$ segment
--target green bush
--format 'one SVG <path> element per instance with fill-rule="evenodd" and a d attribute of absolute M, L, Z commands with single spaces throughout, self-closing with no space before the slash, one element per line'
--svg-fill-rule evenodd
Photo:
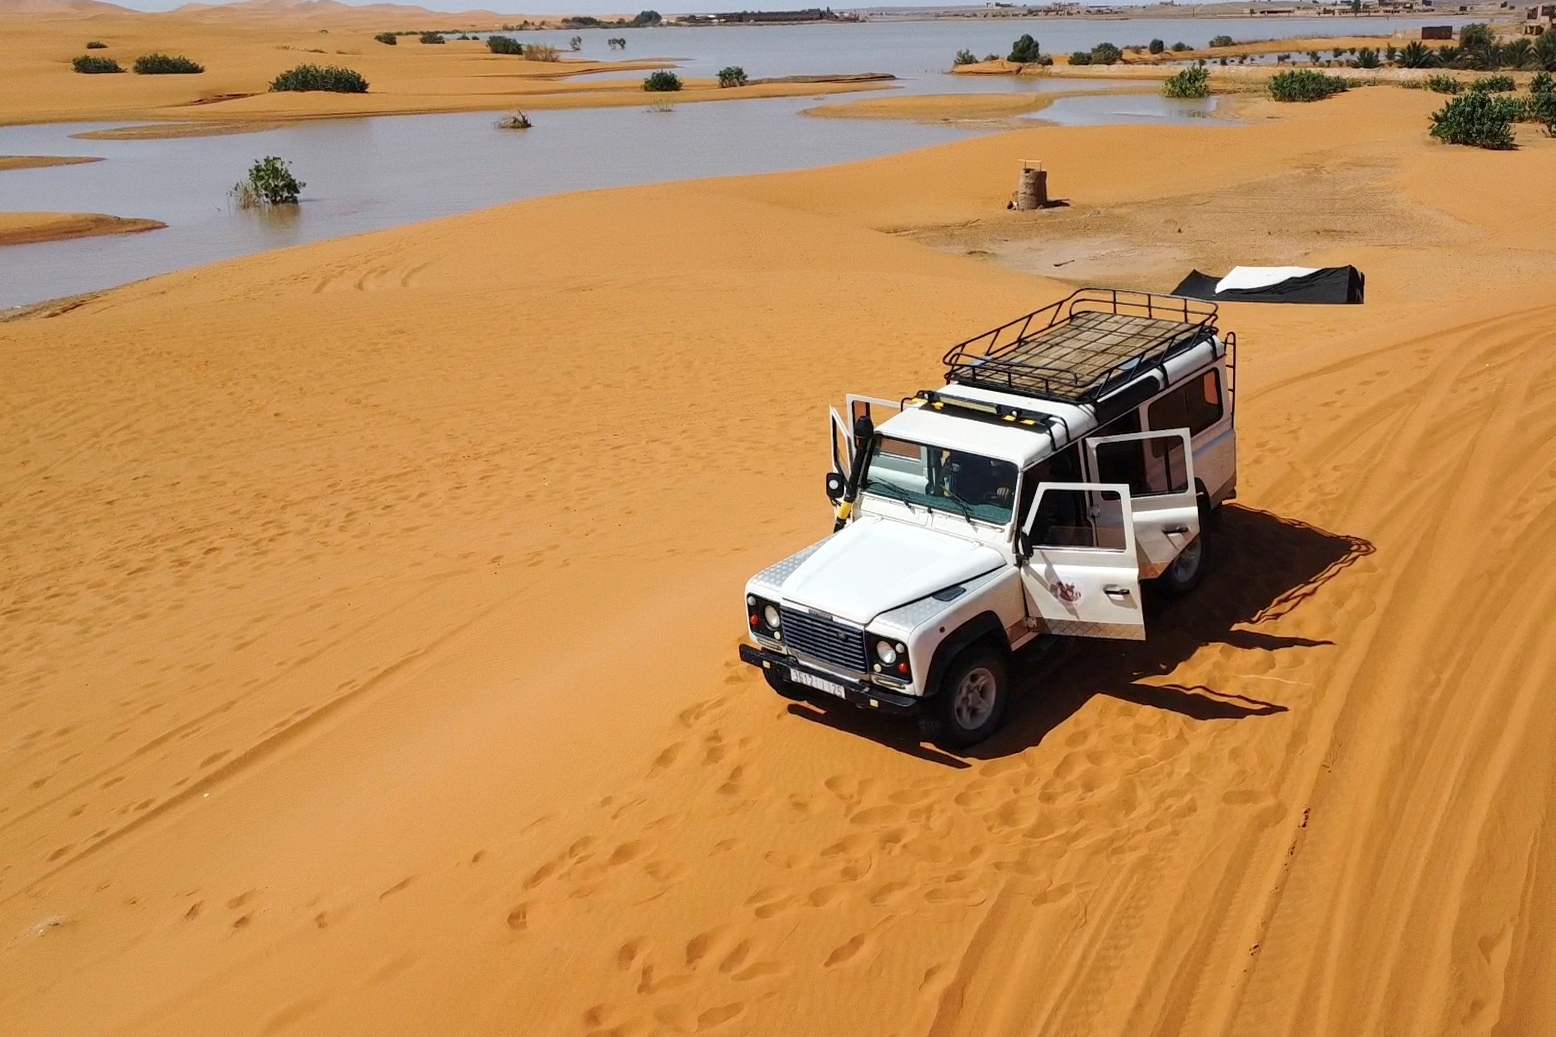
<path fill-rule="evenodd" d="M 1077 51 L 1072 53 L 1069 59 L 1069 64 L 1073 66 L 1090 65 L 1092 61 L 1091 53 L 1087 51 Z"/>
<path fill-rule="evenodd" d="M 643 90 L 651 92 L 674 92 L 682 89 L 682 83 L 676 74 L 667 70 L 660 70 L 651 73 L 643 80 Z"/>
<path fill-rule="evenodd" d="M 85 43 L 85 48 L 89 50 L 98 49 L 107 49 L 107 44 L 101 41 L 93 40 Z"/>
<path fill-rule="evenodd" d="M 199 74 L 205 71 L 204 67 L 192 60 L 181 56 L 172 56 L 159 53 L 153 53 L 137 57 L 133 66 L 134 73 L 145 75 L 172 74 Z"/>
<path fill-rule="evenodd" d="M 1209 74 L 1207 69 L 1202 66 L 1194 66 L 1183 70 L 1164 81 L 1163 96 L 1170 98 L 1203 98 L 1209 95 Z"/>
<path fill-rule="evenodd" d="M 419 35 L 419 42 L 423 44 L 443 44 L 446 42 L 444 38 L 440 33 L 434 32 L 424 32 Z"/>
<path fill-rule="evenodd" d="M 1035 63 L 1041 58 L 1040 46 L 1031 34 L 1025 34 L 1013 43 L 1008 60 L 1019 63 Z"/>
<path fill-rule="evenodd" d="M 308 64 L 298 66 L 276 77 L 269 86 L 271 92 L 306 92 L 321 91 L 347 93 L 367 93 L 368 83 L 359 72 L 349 68 L 337 66 L 320 66 Z"/>
<path fill-rule="evenodd" d="M 1309 69 L 1296 69 L 1279 73 L 1270 79 L 1268 84 L 1270 95 L 1274 100 L 1282 102 L 1309 102 L 1321 100 L 1348 89 L 1345 79 Z"/>
<path fill-rule="evenodd" d="M 1556 92 L 1548 88 L 1544 90 L 1532 92 L 1525 103 L 1527 120 L 1541 124 L 1548 135 L 1556 137 Z M 1550 83 L 1547 78 L 1547 88 Z"/>
<path fill-rule="evenodd" d="M 1502 74 L 1483 77 L 1472 82 L 1469 87 L 1470 91 L 1501 93 L 1499 92 L 1514 92 L 1517 88 L 1517 84 L 1511 75 Z"/>
<path fill-rule="evenodd" d="M 1513 146 L 1512 124 L 1522 113 L 1523 103 L 1516 99 L 1498 98 L 1485 91 L 1472 91 L 1448 101 L 1443 108 L 1431 116 L 1431 136 L 1447 143 L 1491 149 L 1507 149 Z"/>
<path fill-rule="evenodd" d="M 717 75 L 718 81 L 721 88 L 741 87 L 748 83 L 748 77 L 744 69 L 738 66 L 730 66 L 720 70 Z"/>
<path fill-rule="evenodd" d="M 632 19 L 629 24 L 633 27 L 640 27 L 657 25 L 662 21 L 662 17 L 659 12 L 650 9 L 642 11 Z"/>
<path fill-rule="evenodd" d="M 1120 61 L 1123 56 L 1121 49 L 1109 42 L 1102 42 L 1091 49 L 1091 64 L 1111 65 Z"/>
<path fill-rule="evenodd" d="M 120 73 L 124 71 L 114 59 L 91 56 L 82 56 L 73 59 L 72 65 L 75 72 L 85 74 L 97 74 Z"/>
<path fill-rule="evenodd" d="M 1235 45 L 1234 39 L 1228 35 L 1218 35 L 1209 40 L 1209 47 L 1214 48 L 1229 47 Z"/>
<path fill-rule="evenodd" d="M 1363 69 L 1375 69 L 1381 66 L 1378 53 L 1374 49 L 1364 47 L 1358 50 L 1356 61 L 1356 67 Z"/>
<path fill-rule="evenodd" d="M 1534 45 L 1534 63 L 1538 68 L 1548 72 L 1556 73 L 1556 32 L 1548 31 L 1538 36 Z"/>
<path fill-rule="evenodd" d="M 1530 92 L 1535 95 L 1546 93 L 1552 93 L 1556 88 L 1550 73 L 1542 70 L 1536 73 L 1532 78 L 1530 84 Z"/>
<path fill-rule="evenodd" d="M 301 190 L 307 185 L 296 179 L 285 160 L 274 156 L 268 156 L 254 162 L 247 174 L 246 179 L 235 185 L 232 192 L 240 207 L 249 208 L 264 205 L 297 204 Z"/>
<path fill-rule="evenodd" d="M 977 63 L 978 59 L 974 53 L 968 50 L 964 49 L 958 51 L 953 58 L 953 67 L 957 67 L 965 65 Z"/>
<path fill-rule="evenodd" d="M 524 46 L 524 58 L 529 61 L 556 62 L 560 60 L 560 53 L 555 46 L 544 44 L 529 44 Z"/>
<path fill-rule="evenodd" d="M 1171 50 L 1175 53 L 1180 53 L 1192 50 L 1192 48 L 1186 43 L 1182 41 L 1178 41 L 1172 45 Z"/>
<path fill-rule="evenodd" d="M 1465 49 L 1486 49 L 1495 45 L 1495 35 L 1486 23 L 1471 23 L 1461 27 L 1459 31 L 1459 46 Z"/>
<path fill-rule="evenodd" d="M 384 32 L 375 35 L 373 38 L 382 44 L 394 46 L 398 44 L 398 38 L 394 33 Z"/>
<path fill-rule="evenodd" d="M 1446 74 L 1435 74 L 1424 79 L 1424 86 L 1430 91 L 1443 94 L 1454 95 L 1460 93 L 1463 89 L 1463 83 L 1454 77 Z"/>
<path fill-rule="evenodd" d="M 524 51 L 523 44 L 509 37 L 498 35 L 488 36 L 486 41 L 490 51 L 495 54 L 523 56 Z"/>
<path fill-rule="evenodd" d="M 1399 53 L 1398 62 L 1401 67 L 1414 69 L 1432 67 L 1436 62 L 1436 57 L 1432 50 L 1419 41 L 1409 41 Z"/>
<path fill-rule="evenodd" d="M 1153 55 L 1157 55 L 1163 53 L 1166 48 L 1164 41 L 1158 38 L 1151 40 L 1148 46 L 1148 52 Z"/>

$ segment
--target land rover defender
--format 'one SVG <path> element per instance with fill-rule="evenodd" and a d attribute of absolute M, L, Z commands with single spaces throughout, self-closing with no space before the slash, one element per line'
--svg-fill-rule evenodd
<path fill-rule="evenodd" d="M 946 385 L 894 402 L 859 396 L 847 397 L 848 420 L 831 411 L 832 466 L 825 483 L 836 512 L 833 535 L 754 575 L 745 586 L 745 611 L 751 643 L 740 646 L 740 659 L 761 669 L 772 689 L 789 698 L 842 701 L 864 709 L 916 715 L 927 739 L 948 748 L 965 748 L 993 734 L 1005 716 L 1014 653 L 1038 637 L 1145 638 L 1140 582 L 1151 579 L 1168 594 L 1186 594 L 1199 583 L 1208 560 L 1207 525 L 1212 512 L 1236 493 L 1234 334 L 1219 332 L 1214 303 L 1121 290 L 1086 289 L 951 348 L 945 355 Z"/>

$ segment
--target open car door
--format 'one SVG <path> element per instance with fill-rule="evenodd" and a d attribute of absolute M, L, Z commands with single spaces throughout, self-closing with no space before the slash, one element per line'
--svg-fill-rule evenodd
<path fill-rule="evenodd" d="M 853 428 L 860 417 L 869 416 L 874 426 L 878 426 L 902 410 L 901 403 L 860 395 L 848 394 L 845 399 L 849 428 Z"/>
<path fill-rule="evenodd" d="M 846 481 L 851 470 L 854 445 L 854 439 L 851 424 L 845 422 L 836 409 L 829 406 L 831 460 L 833 472 Z"/>
<path fill-rule="evenodd" d="M 1046 630 L 1059 635 L 1138 640 L 1145 638 L 1129 487 L 1123 484 L 1044 482 L 1039 485 L 1022 527 L 1023 562 L 1021 572 L 1029 613 L 1040 617 Z"/>
<path fill-rule="evenodd" d="M 1161 575 L 1200 533 L 1192 446 L 1188 429 L 1171 429 L 1086 439 L 1088 476 L 1099 482 L 1128 484 L 1140 577 L 1145 580 Z"/>

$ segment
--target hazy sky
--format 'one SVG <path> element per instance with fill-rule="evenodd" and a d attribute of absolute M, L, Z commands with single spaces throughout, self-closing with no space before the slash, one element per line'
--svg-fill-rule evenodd
<path fill-rule="evenodd" d="M 829 5 L 827 0 L 730 0 L 726 3 L 715 0 L 636 0 L 638 7 L 622 0 L 542 0 L 528 3 L 523 0 L 413 0 L 415 6 L 444 11 L 489 10 L 504 13 L 531 14 L 574 14 L 611 15 L 630 14 L 649 6 L 665 14 L 678 13 L 747 10 L 780 10 Z M 123 6 L 140 10 L 168 10 L 181 6 L 190 0 L 108 0 Z M 948 6 L 945 2 L 936 3 L 931 0 L 898 0 L 888 6 Z M 1152 0 L 1113 0 L 1114 6 L 1132 6 Z M 341 0 L 346 3 L 357 5 L 381 0 Z M 832 3 L 835 10 L 852 9 L 844 5 Z"/>

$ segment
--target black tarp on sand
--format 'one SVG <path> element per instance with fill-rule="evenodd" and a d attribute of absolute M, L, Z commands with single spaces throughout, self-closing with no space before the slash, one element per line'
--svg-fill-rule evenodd
<path fill-rule="evenodd" d="M 1364 301 L 1365 276 L 1353 266 L 1315 269 L 1312 273 L 1288 278 L 1256 288 L 1230 289 L 1218 293 L 1216 287 L 1221 279 L 1195 270 L 1179 284 L 1171 294 L 1212 301 L 1337 304 L 1360 304 Z"/>

